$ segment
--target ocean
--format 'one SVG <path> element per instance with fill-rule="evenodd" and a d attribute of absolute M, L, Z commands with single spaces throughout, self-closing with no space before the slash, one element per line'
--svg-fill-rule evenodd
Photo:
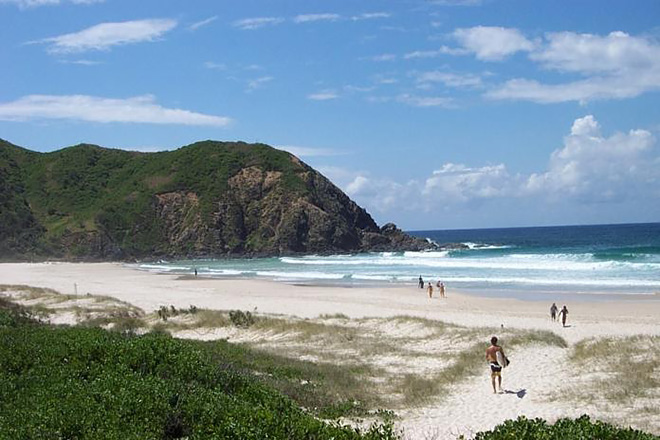
<path fill-rule="evenodd" d="M 453 289 L 482 296 L 502 296 L 544 300 L 560 295 L 592 299 L 618 295 L 634 297 L 660 298 L 660 223 L 632 224 L 452 230 L 406 231 L 410 234 L 441 244 L 458 243 L 465 245 L 465 249 L 424 252 L 388 252 L 325 256 L 313 255 L 273 258 L 163 261 L 138 264 L 139 269 L 162 273 L 191 274 L 196 268 L 200 276 L 224 278 L 253 278 L 274 280 L 286 283 L 345 286 L 416 286 L 419 276 L 435 284 L 439 280 L 444 281 L 449 295 Z"/>

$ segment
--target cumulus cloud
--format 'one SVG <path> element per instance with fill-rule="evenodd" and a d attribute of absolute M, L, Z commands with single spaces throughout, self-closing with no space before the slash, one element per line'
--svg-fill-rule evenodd
<path fill-rule="evenodd" d="M 608 72 L 622 73 L 631 69 L 635 70 L 657 68 L 660 61 L 660 46 L 642 38 L 633 37 L 623 32 L 613 32 L 605 36 L 589 34 L 579 34 L 571 32 L 561 32 L 546 34 L 547 44 L 537 51 L 531 54 L 530 58 L 541 63 L 544 67 L 561 71 L 576 72 L 586 74 Z"/>
<path fill-rule="evenodd" d="M 509 56 L 521 51 L 530 51 L 534 49 L 534 43 L 526 38 L 519 30 L 511 28 L 480 26 L 469 28 L 463 28 L 457 29 L 453 32 L 453 36 L 464 49 L 474 53 L 478 59 L 488 61 L 499 61 L 504 59 Z"/>
<path fill-rule="evenodd" d="M 660 157 L 655 149 L 656 140 L 647 130 L 634 129 L 624 133 L 618 132 L 608 136 L 603 135 L 600 125 L 591 114 L 574 121 L 570 132 L 564 139 L 563 145 L 551 154 L 545 171 L 526 175 L 509 173 L 504 163 L 473 167 L 464 164 L 450 163 L 442 164 L 423 180 L 413 180 L 403 183 L 373 177 L 366 173 L 358 173 L 347 180 L 344 174 L 344 187 L 347 193 L 373 212 L 394 214 L 398 211 L 408 209 L 413 210 L 432 211 L 438 206 L 455 207 L 493 202 L 504 203 L 525 203 L 533 209 L 534 203 L 539 207 L 560 202 L 587 205 L 625 203 L 629 202 L 658 203 L 660 180 Z"/>
<path fill-rule="evenodd" d="M 422 192 L 423 197 L 438 199 L 444 203 L 451 202 L 464 202 L 476 199 L 487 199 L 505 196 L 511 192 L 512 179 L 503 164 L 475 168 L 471 168 L 461 164 L 446 163 L 438 170 L 433 171 L 432 176 L 426 179 Z"/>
<path fill-rule="evenodd" d="M 521 78 L 513 79 L 486 93 L 486 97 L 494 99 L 525 100 L 541 103 L 553 103 L 571 101 L 585 102 L 598 99 L 622 99 L 635 97 L 650 91 L 660 90 L 660 45 L 653 41 L 639 37 L 634 37 L 622 32 L 613 32 L 605 36 L 567 32 L 546 34 L 544 43 L 536 48 L 530 55 L 530 59 L 538 63 L 544 69 L 553 70 L 563 73 L 578 74 L 584 78 L 567 82 L 552 84 L 543 83 L 533 79 Z"/>
<path fill-rule="evenodd" d="M 248 18 L 239 20 L 234 22 L 233 26 L 242 30 L 253 30 L 261 28 L 268 26 L 272 26 L 277 25 L 285 21 L 284 19 L 279 17 L 257 17 L 253 18 Z"/>
<path fill-rule="evenodd" d="M 367 175 L 359 174 L 346 186 L 345 191 L 350 197 L 368 202 L 368 209 L 377 212 L 387 212 L 404 209 L 407 210 L 415 210 L 419 208 L 419 182 L 413 181 L 402 184 L 386 179 L 381 179 L 373 178 Z"/>
<path fill-rule="evenodd" d="M 524 189 L 526 193 L 544 193 L 564 196 L 569 195 L 588 201 L 601 201 L 632 196 L 650 183 L 654 182 L 660 177 L 660 173 L 648 165 L 654 161 L 647 154 L 655 143 L 655 139 L 648 131 L 639 129 L 631 130 L 627 133 L 616 133 L 609 137 L 604 137 L 601 133 L 600 126 L 591 114 L 575 121 L 571 129 L 571 133 L 565 138 L 563 147 L 553 152 L 546 172 L 529 176 Z"/>
<path fill-rule="evenodd" d="M 107 50 L 114 46 L 154 41 L 177 26 L 177 21 L 169 19 L 146 19 L 133 21 L 104 23 L 99 24 L 75 33 L 66 34 L 37 41 L 32 43 L 44 43 L 49 45 L 48 51 L 52 53 L 77 53 L 94 50 Z"/>
<path fill-rule="evenodd" d="M 232 121 L 230 118 L 193 112 L 187 110 L 166 108 L 157 104 L 154 97 L 150 95 L 137 96 L 125 99 L 106 98 L 83 95 L 28 95 L 11 102 L 0 103 L 0 120 L 19 121 L 46 119 L 68 120 L 107 123 L 119 122 L 124 123 L 176 124 L 185 125 L 227 127 Z"/>

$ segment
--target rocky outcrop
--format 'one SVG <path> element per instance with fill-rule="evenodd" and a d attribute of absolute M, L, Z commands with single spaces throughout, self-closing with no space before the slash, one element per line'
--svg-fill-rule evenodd
<path fill-rule="evenodd" d="M 379 228 L 370 215 L 325 177 L 290 154 L 261 144 L 225 143 L 205 141 L 171 152 L 140 154 L 83 145 L 48 154 L 30 153 L 35 156 L 31 164 L 13 174 L 25 177 L 21 195 L 28 207 L 35 223 L 30 228 L 44 232 L 33 250 L 40 249 L 42 254 L 72 258 L 115 259 L 169 257 L 204 257 L 417 250 L 433 247 L 426 240 L 410 237 L 391 223 Z M 8 249 L 3 252 L 21 254 L 17 248 Z"/>

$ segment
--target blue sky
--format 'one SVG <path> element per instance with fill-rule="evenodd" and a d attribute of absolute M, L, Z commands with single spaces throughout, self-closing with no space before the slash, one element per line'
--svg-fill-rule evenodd
<path fill-rule="evenodd" d="M 391 221 L 408 230 L 660 221 L 660 34 L 658 1 L 456 0 L 194 0 L 0 0 L 0 138 L 33 150 L 50 151 L 82 142 L 146 152 L 171 149 L 204 139 L 261 142 L 290 151 L 326 175 L 372 215 L 379 224 Z"/>

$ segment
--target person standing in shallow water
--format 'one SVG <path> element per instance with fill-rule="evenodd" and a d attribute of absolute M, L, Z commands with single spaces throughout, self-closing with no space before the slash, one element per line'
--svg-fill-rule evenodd
<path fill-rule="evenodd" d="M 561 315 L 562 325 L 564 328 L 566 325 L 566 323 L 568 311 L 566 306 L 565 304 L 559 313 Z"/>
<path fill-rule="evenodd" d="M 424 287 L 424 282 L 421 275 L 419 277 L 418 285 L 420 289 L 423 289 Z"/>
<path fill-rule="evenodd" d="M 553 303 L 550 309 L 551 318 L 553 322 L 556 321 L 558 308 L 556 305 L 556 303 Z"/>

